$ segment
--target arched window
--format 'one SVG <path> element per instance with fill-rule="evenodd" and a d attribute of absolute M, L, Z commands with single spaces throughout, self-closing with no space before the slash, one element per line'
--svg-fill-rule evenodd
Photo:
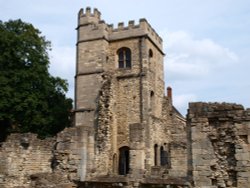
<path fill-rule="evenodd" d="M 148 55 L 150 59 L 151 58 L 153 57 L 153 53 L 152 49 L 149 49 Z"/>
<path fill-rule="evenodd" d="M 131 68 L 131 50 L 129 48 L 123 47 L 124 48 L 120 48 L 117 52 L 118 58 L 118 67 L 121 68 Z"/>
<path fill-rule="evenodd" d="M 160 162 L 161 166 L 167 166 L 168 164 L 168 152 L 164 150 L 164 148 L 162 145 L 160 148 Z"/>
<path fill-rule="evenodd" d="M 122 146 L 119 150 L 119 175 L 125 175 L 129 173 L 129 147 L 125 146 L 123 148 Z"/>

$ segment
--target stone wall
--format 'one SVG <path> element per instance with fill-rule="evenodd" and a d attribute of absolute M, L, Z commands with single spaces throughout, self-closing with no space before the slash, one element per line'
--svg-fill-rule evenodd
<path fill-rule="evenodd" d="M 189 106 L 188 120 L 190 151 L 189 155 L 192 157 L 192 164 L 190 167 L 190 171 L 193 177 L 194 187 L 201 187 L 212 188 L 223 187 L 231 187 L 244 188 L 249 187 L 250 177 L 250 109 L 245 110 L 241 105 L 224 103 L 220 104 L 218 103 L 191 103 Z"/>
<path fill-rule="evenodd" d="M 44 140 L 37 139 L 37 135 L 28 133 L 26 134 L 12 134 L 7 138 L 6 142 L 2 143 L 0 150 L 0 187 L 7 188 L 11 188 L 19 186 L 28 187 L 31 181 L 30 175 L 38 173 L 52 173 L 51 165 L 52 155 L 52 151 L 54 140 L 53 138 Z"/>

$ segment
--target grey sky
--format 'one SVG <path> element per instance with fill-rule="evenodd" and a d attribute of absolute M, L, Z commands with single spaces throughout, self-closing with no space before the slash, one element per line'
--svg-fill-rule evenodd
<path fill-rule="evenodd" d="M 20 18 L 24 21 L 29 22 L 41 30 L 43 35 L 52 42 L 51 63 L 50 70 L 52 74 L 68 79 L 70 86 L 69 96 L 73 98 L 73 93 L 75 69 L 75 51 L 77 14 L 80 8 L 89 6 L 98 8 L 102 13 L 102 18 L 108 23 L 114 23 L 123 22 L 127 23 L 130 20 L 135 20 L 137 23 L 140 18 L 146 18 L 155 29 L 162 37 L 164 41 L 164 50 L 166 54 L 165 61 L 165 78 L 166 86 L 170 85 L 173 89 L 174 103 L 179 110 L 185 115 L 188 102 L 197 101 L 203 101 L 234 102 L 242 104 L 246 107 L 250 107 L 250 76 L 249 72 L 250 68 L 250 0 L 244 0 L 141 0 L 128 0 L 124 1 L 114 0 L 77 0 L 73 1 L 65 0 L 0 0 L 0 19 L 4 21 Z"/>

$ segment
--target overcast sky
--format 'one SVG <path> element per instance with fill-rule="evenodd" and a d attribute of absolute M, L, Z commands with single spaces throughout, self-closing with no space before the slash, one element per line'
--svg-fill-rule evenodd
<path fill-rule="evenodd" d="M 75 53 L 77 14 L 80 9 L 88 6 L 98 8 L 102 13 L 102 17 L 107 23 L 116 25 L 119 22 L 127 22 L 134 19 L 138 23 L 139 18 L 146 18 L 152 26 L 161 36 L 164 42 L 165 62 L 165 82 L 166 86 L 171 86 L 173 90 L 173 100 L 176 107 L 185 115 L 187 112 L 188 102 L 195 102 L 199 101 L 210 102 L 232 102 L 243 104 L 246 108 L 250 106 L 250 31 L 250 0 L 127 0 L 123 1 L 119 0 L 0 0 L 0 19 L 4 21 L 21 18 L 23 21 L 31 23 L 45 35 L 47 39 L 52 42 L 52 50 L 50 53 L 51 63 L 50 70 L 51 74 L 67 79 L 70 85 L 68 96 L 74 98 Z"/>

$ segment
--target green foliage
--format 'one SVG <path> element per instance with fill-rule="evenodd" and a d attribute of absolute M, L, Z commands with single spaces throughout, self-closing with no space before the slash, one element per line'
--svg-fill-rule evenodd
<path fill-rule="evenodd" d="M 43 37 L 38 29 L 34 28 L 32 24 L 25 23 L 20 20 L 9 21 L 5 22 L 0 21 L 0 105 L 0 131 L 5 133 L 16 132 L 31 132 L 38 133 L 40 137 L 45 137 L 54 135 L 65 127 L 70 125 L 69 117 L 72 106 L 72 100 L 66 98 L 65 93 L 67 90 L 68 85 L 66 81 L 60 78 L 51 76 L 48 71 L 49 63 L 48 50 L 50 50 L 50 43 Z"/>

